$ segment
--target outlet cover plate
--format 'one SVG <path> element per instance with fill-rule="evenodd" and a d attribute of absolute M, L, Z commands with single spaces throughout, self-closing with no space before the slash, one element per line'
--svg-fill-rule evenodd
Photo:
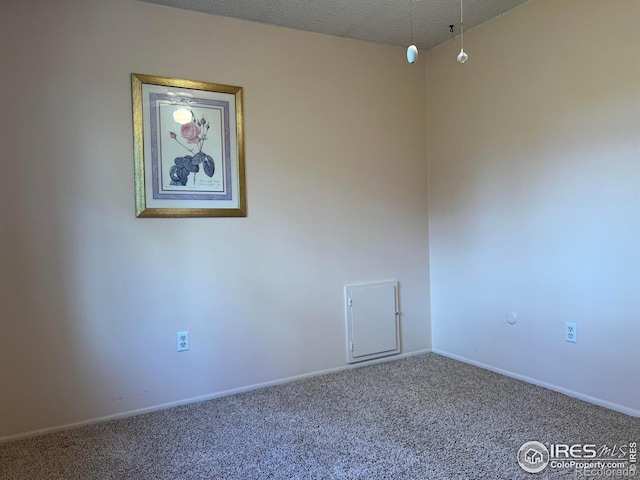
<path fill-rule="evenodd" d="M 189 332 L 187 331 L 183 331 L 181 332 L 177 332 L 176 341 L 177 352 L 184 351 L 188 351 L 189 349 Z"/>
<path fill-rule="evenodd" d="M 567 342 L 576 343 L 578 342 L 578 334 L 577 327 L 576 323 L 569 322 L 565 322 L 565 339 Z"/>

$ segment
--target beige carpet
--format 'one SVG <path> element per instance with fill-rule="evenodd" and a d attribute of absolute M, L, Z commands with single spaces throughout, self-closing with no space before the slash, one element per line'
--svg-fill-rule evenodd
<path fill-rule="evenodd" d="M 455 479 L 575 479 L 573 470 L 547 468 L 539 474 L 528 474 L 517 464 L 517 451 L 524 442 L 535 440 L 545 443 L 620 445 L 640 440 L 640 420 L 431 353 L 167 410 L 0 445 L 0 480 L 91 479 L 234 479 L 241 480 L 264 479 Z"/>

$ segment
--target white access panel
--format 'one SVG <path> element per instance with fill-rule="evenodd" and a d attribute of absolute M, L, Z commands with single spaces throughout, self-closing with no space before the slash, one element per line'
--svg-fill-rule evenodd
<path fill-rule="evenodd" d="M 345 287 L 346 316 L 347 332 L 347 350 L 348 364 L 399 353 L 400 349 L 399 334 L 398 281 L 388 281 L 367 284 L 351 285 Z"/>

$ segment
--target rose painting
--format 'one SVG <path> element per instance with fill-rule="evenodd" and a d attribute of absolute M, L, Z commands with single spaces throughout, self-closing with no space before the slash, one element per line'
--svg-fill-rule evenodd
<path fill-rule="evenodd" d="M 215 170 L 215 164 L 214 159 L 203 151 L 204 144 L 207 139 L 207 133 L 210 128 L 210 124 L 203 115 L 201 119 L 196 119 L 195 114 L 191 111 L 191 121 L 181 125 L 180 130 L 180 136 L 185 140 L 187 144 L 192 144 L 197 148 L 197 152 L 192 148 L 183 144 L 178 138 L 177 134 L 173 131 L 169 131 L 169 136 L 185 149 L 191 153 L 183 156 L 179 156 L 174 159 L 175 164 L 170 167 L 169 173 L 171 186 L 186 186 L 188 182 L 190 174 L 193 174 L 193 185 L 196 185 L 196 177 L 199 172 L 201 166 L 204 173 L 209 177 L 213 177 Z"/>
<path fill-rule="evenodd" d="M 244 184 L 244 151 L 242 109 L 242 88 L 218 84 L 137 74 L 132 74 L 132 87 L 136 184 L 136 216 L 246 216 Z"/>
<path fill-rule="evenodd" d="M 158 101 L 157 111 L 158 177 L 158 195 L 186 195 L 204 193 L 219 195 L 223 193 L 228 186 L 224 176 L 227 163 L 225 158 L 224 117 L 225 104 L 218 102 L 214 105 L 203 105 L 192 99 L 188 100 Z"/>

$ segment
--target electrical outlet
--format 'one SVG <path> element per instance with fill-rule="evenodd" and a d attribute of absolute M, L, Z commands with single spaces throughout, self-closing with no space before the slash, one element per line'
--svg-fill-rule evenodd
<path fill-rule="evenodd" d="M 565 322 L 565 340 L 568 342 L 577 343 L 578 341 L 578 334 L 577 327 L 576 323 L 569 322 Z"/>
<path fill-rule="evenodd" d="M 182 332 L 177 332 L 177 350 L 178 352 L 182 351 L 186 351 L 189 350 L 189 333 L 188 331 L 184 331 Z"/>

